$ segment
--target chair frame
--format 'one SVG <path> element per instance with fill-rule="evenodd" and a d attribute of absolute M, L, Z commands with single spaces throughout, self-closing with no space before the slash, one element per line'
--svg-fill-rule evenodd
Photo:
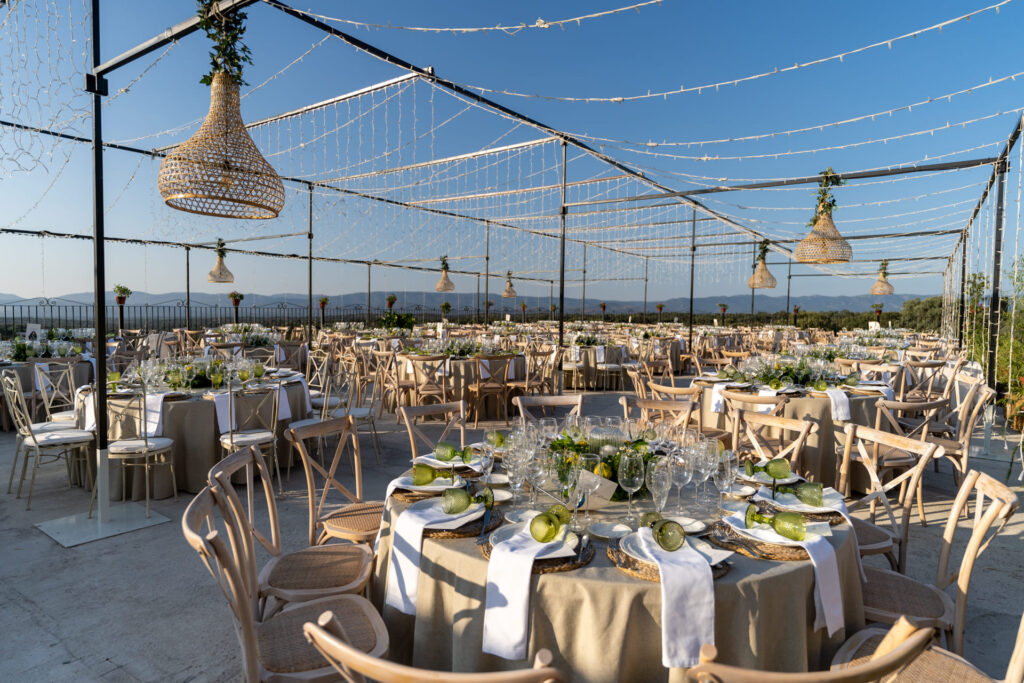
<path fill-rule="evenodd" d="M 417 406 L 404 406 L 399 409 L 402 419 L 405 423 L 410 442 L 411 452 L 411 459 L 418 457 L 417 439 L 427 446 L 432 453 L 437 443 L 444 440 L 453 429 L 457 427 L 460 433 L 460 448 L 465 448 L 465 441 L 467 406 L 466 401 L 458 401 L 446 403 Z M 448 419 L 440 436 L 435 440 L 430 439 L 417 425 L 417 419 L 440 416 L 444 419 Z M 449 420 L 448 415 L 452 416 Z"/>
<path fill-rule="evenodd" d="M 790 463 L 790 467 L 793 472 L 801 472 L 801 454 L 809 435 L 818 433 L 819 425 L 811 420 L 789 418 L 747 410 L 736 409 L 733 419 L 732 443 L 736 444 L 741 442 L 741 426 L 743 434 L 752 447 L 755 455 L 762 460 L 770 460 L 776 458 L 786 458 Z M 762 433 L 766 429 L 779 429 L 779 450 L 775 452 Z M 798 435 L 787 444 L 783 445 L 785 432 L 793 432 Z"/>
<path fill-rule="evenodd" d="M 524 424 L 536 425 L 538 420 L 531 412 L 529 408 L 541 408 L 545 414 L 548 408 L 566 407 L 570 408 L 568 415 L 581 415 L 584 399 L 581 393 L 567 395 L 541 396 L 518 396 L 513 398 L 512 403 L 519 411 L 520 417 Z"/>

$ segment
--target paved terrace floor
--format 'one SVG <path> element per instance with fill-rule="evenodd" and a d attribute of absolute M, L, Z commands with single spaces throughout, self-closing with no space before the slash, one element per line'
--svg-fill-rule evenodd
<path fill-rule="evenodd" d="M 191 496 L 155 501 L 152 509 L 170 518 L 170 522 L 65 550 L 33 526 L 37 523 L 87 510 L 90 495 L 83 489 L 66 489 L 64 467 L 57 464 L 40 469 L 31 511 L 25 511 L 25 500 L 0 494 L 0 681 L 227 681 L 241 678 L 240 653 L 226 602 L 196 554 L 184 543 L 179 520 Z M 980 559 L 972 584 L 968 612 L 966 656 L 992 676 L 1003 678 L 1024 606 L 1024 514 L 1018 513 Z M 939 474 L 929 469 L 924 480 L 928 528 L 913 523 L 907 574 L 922 581 L 934 581 L 943 525 L 955 492 L 949 463 L 943 463 Z M 384 463 L 377 465 L 367 436 L 362 441 L 366 494 L 369 499 L 382 497 L 387 482 L 408 468 L 409 447 L 405 429 L 386 415 L 379 423 Z M 294 468 L 279 506 L 285 550 L 303 548 L 306 536 L 305 481 L 300 468 Z M 972 452 L 972 466 L 1005 481 L 1010 453 L 996 427 L 988 440 L 980 427 Z M 585 414 L 619 415 L 618 393 L 588 394 Z M 0 432 L 0 472 L 7 475 L 13 458 L 14 436 Z M 1013 471 L 1014 490 L 1024 503 L 1017 464 Z M 472 441 L 479 440 L 485 424 L 466 435 Z"/>

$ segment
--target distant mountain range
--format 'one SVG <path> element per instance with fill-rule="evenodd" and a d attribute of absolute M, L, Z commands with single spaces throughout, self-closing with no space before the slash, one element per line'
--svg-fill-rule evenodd
<path fill-rule="evenodd" d="M 828 296 L 821 295 L 793 296 L 789 306 L 798 305 L 805 311 L 869 311 L 873 303 L 881 302 L 888 311 L 899 310 L 905 300 L 938 295 L 893 294 L 885 297 L 864 295 Z M 449 301 L 454 311 L 475 310 L 477 303 L 476 292 L 455 292 L 444 294 L 431 291 L 417 292 L 394 291 L 397 298 L 395 310 L 437 310 L 442 302 Z M 718 303 L 726 303 L 731 314 L 750 312 L 750 294 L 717 297 L 698 297 L 694 299 L 694 313 L 718 313 Z M 288 293 L 272 295 L 247 294 L 242 306 L 275 307 L 305 307 L 308 301 L 307 294 Z M 502 299 L 499 290 L 489 292 L 494 311 L 519 312 L 519 302 L 526 302 L 529 311 L 548 310 L 550 305 L 548 296 L 523 296 L 516 299 Z M 129 305 L 173 306 L 185 299 L 185 292 L 151 294 L 136 291 L 128 301 Z M 755 312 L 772 313 L 786 310 L 786 297 L 758 294 L 755 298 Z M 686 296 L 666 299 L 649 299 L 647 305 L 648 312 L 654 312 L 657 303 L 665 304 L 665 313 L 684 313 L 689 311 L 689 300 Z M 330 298 L 329 308 L 366 306 L 366 292 L 344 294 L 325 294 Z M 217 295 L 193 291 L 191 298 L 193 306 L 231 306 L 226 294 Z M 643 310 L 643 300 L 613 300 L 607 299 L 607 313 L 629 313 Z M 59 296 L 54 301 L 55 305 L 92 304 L 92 295 L 88 291 Z M 37 305 L 41 299 L 26 299 L 10 294 L 0 293 L 0 304 Z M 371 304 L 373 308 L 386 308 L 385 299 L 392 291 L 372 291 Z M 564 302 L 568 313 L 580 313 L 581 299 L 567 297 Z M 586 313 L 599 315 L 601 300 L 588 298 L 586 302 Z M 107 305 L 115 305 L 113 292 L 107 295 Z M 314 295 L 314 308 L 323 294 L 317 291 Z M 553 303 L 558 303 L 557 292 Z"/>

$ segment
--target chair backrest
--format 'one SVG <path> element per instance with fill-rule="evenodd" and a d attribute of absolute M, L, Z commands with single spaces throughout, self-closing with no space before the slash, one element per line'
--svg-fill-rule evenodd
<path fill-rule="evenodd" d="M 74 377 L 74 370 L 79 360 L 78 356 L 61 359 L 50 359 L 33 363 L 32 367 L 35 377 L 35 385 L 41 393 L 42 399 L 48 418 L 58 411 L 74 409 L 76 384 Z"/>
<path fill-rule="evenodd" d="M 887 676 L 904 668 L 920 655 L 929 645 L 935 633 L 935 628 L 918 629 L 902 617 L 890 630 L 869 660 L 843 668 L 834 668 L 830 671 L 797 673 L 767 672 L 714 663 L 718 651 L 714 646 L 706 644 L 700 649 L 700 664 L 685 671 L 685 681 L 696 683 L 862 683 L 879 680 L 892 680 Z"/>
<path fill-rule="evenodd" d="M 584 394 L 573 394 L 571 395 L 537 396 L 517 396 L 513 398 L 512 403 L 517 408 L 524 423 L 537 424 L 539 418 L 534 413 L 532 409 L 538 409 L 543 413 L 556 408 L 569 408 L 567 415 L 581 415 Z"/>
<path fill-rule="evenodd" d="M 905 568 L 909 534 L 910 516 L 916 494 L 928 463 L 943 458 L 944 449 L 935 443 L 914 439 L 851 423 L 845 426 L 845 441 L 839 467 L 838 488 L 841 492 L 845 490 L 851 462 L 858 460 L 867 471 L 871 485 L 867 494 L 848 505 L 850 511 L 881 503 L 886 515 L 889 531 L 894 538 L 899 540 L 898 568 Z M 916 464 L 889 478 L 883 484 L 877 465 L 880 447 L 896 449 L 916 458 Z M 889 493 L 894 490 L 901 490 L 902 496 L 897 498 L 898 511 L 891 503 Z"/>
<path fill-rule="evenodd" d="M 331 374 L 330 354 L 326 349 L 320 348 L 310 350 L 307 356 L 306 376 L 309 387 L 316 390 L 323 391 L 325 386 L 330 382 Z"/>
<path fill-rule="evenodd" d="M 143 383 L 141 389 L 128 395 L 116 395 L 111 397 L 107 404 L 111 428 L 118 424 L 120 434 L 119 440 L 140 439 L 146 444 L 146 448 L 148 452 L 149 442 L 145 384 Z"/>
<path fill-rule="evenodd" d="M 274 352 L 273 348 L 263 347 L 244 347 L 243 352 L 243 357 L 266 365 L 273 365 L 274 357 Z"/>
<path fill-rule="evenodd" d="M 438 442 L 443 441 L 456 426 L 460 432 L 460 448 L 465 448 L 465 423 L 467 406 L 465 401 L 451 402 L 417 406 L 400 406 L 399 411 L 400 415 L 406 426 L 410 441 L 412 459 L 418 457 L 418 450 L 417 439 L 432 452 Z M 417 424 L 418 418 L 439 417 L 446 422 L 441 434 L 435 439 L 430 439 Z"/>
<path fill-rule="evenodd" d="M 1005 683 L 1019 683 L 1024 680 L 1024 615 L 1022 615 L 1018 630 L 1017 636 L 1006 674 Z"/>
<path fill-rule="evenodd" d="M 276 363 L 278 367 L 300 371 L 303 369 L 302 358 L 305 343 L 301 341 L 280 341 L 277 346 Z"/>
<path fill-rule="evenodd" d="M 245 551 L 251 554 L 253 566 L 255 566 L 255 541 L 260 543 L 272 556 L 280 556 L 282 549 L 279 518 L 270 470 L 259 449 L 253 445 L 238 450 L 224 458 L 211 468 L 208 473 L 208 483 L 217 490 L 223 491 L 229 510 L 236 516 L 239 527 L 247 531 L 247 538 L 242 539 Z M 258 488 L 262 488 L 267 507 L 267 534 L 257 528 L 255 502 Z M 248 514 L 243 506 L 231 478 L 244 470 L 244 475 Z"/>
<path fill-rule="evenodd" d="M 507 355 L 491 355 L 485 356 L 481 355 L 475 358 L 477 383 L 482 387 L 492 389 L 500 389 L 506 387 L 509 368 L 514 357 Z"/>
<path fill-rule="evenodd" d="M 658 421 L 667 422 L 676 427 L 686 427 L 690 422 L 695 409 L 698 409 L 698 404 L 688 401 L 663 400 L 651 399 L 639 399 L 632 396 L 620 396 L 619 402 L 623 409 L 625 419 L 637 418 L 642 421 L 649 424 Z M 635 408 L 638 414 L 632 414 Z"/>
<path fill-rule="evenodd" d="M 391 683 L 563 683 L 569 680 L 551 665 L 552 655 L 548 650 L 542 649 L 536 654 L 532 668 L 491 673 L 458 673 L 424 670 L 391 662 L 368 654 L 350 644 L 350 640 L 342 626 L 332 612 L 326 611 L 320 615 L 316 623 L 308 622 L 303 625 L 303 631 L 307 640 L 318 650 L 347 683 L 364 683 L 368 680 Z"/>
<path fill-rule="evenodd" d="M 358 438 L 353 418 L 349 416 L 345 416 L 315 424 L 289 429 L 285 433 L 286 438 L 292 443 L 299 452 L 306 478 L 308 502 L 308 523 L 309 545 L 316 545 L 318 522 L 324 515 L 329 493 L 332 489 L 337 491 L 351 503 L 362 503 L 362 476 L 361 457 Z M 327 439 L 337 437 L 337 445 L 327 470 L 307 451 L 306 442 L 313 439 Z M 339 466 L 344 456 L 350 449 L 355 482 L 354 493 L 338 481 Z M 322 489 L 318 481 L 319 477 L 323 478 Z"/>
<path fill-rule="evenodd" d="M 630 366 L 626 368 L 626 372 L 633 386 L 635 397 L 642 399 L 650 398 L 647 388 L 648 379 L 643 376 L 638 368 L 634 366 Z"/>
<path fill-rule="evenodd" d="M 955 439 L 961 443 L 963 454 L 967 455 L 971 438 L 978 420 L 985 406 L 996 397 L 995 390 L 983 384 L 978 383 L 975 387 L 973 401 L 965 401 L 958 412 Z"/>
<path fill-rule="evenodd" d="M 943 399 L 934 401 L 920 402 L 890 401 L 885 399 L 880 399 L 875 402 L 876 410 L 875 429 L 880 430 L 885 429 L 897 435 L 920 440 L 926 439 L 934 420 L 948 409 L 948 399 Z M 906 417 L 910 415 L 920 415 L 920 422 L 908 430 L 900 421 L 898 417 Z"/>
<path fill-rule="evenodd" d="M 648 384 L 652 399 L 692 401 L 699 400 L 702 390 L 700 386 L 681 387 L 669 386 L 653 382 Z"/>
<path fill-rule="evenodd" d="M 32 422 L 25 398 L 20 378 L 13 369 L 5 369 L 0 374 L 4 397 L 15 428 L 22 437 L 29 438 L 32 444 L 36 445 L 35 439 L 31 427 Z"/>
<path fill-rule="evenodd" d="M 408 360 L 412 365 L 416 396 L 420 399 L 425 396 L 440 397 L 446 396 L 449 392 L 448 356 L 443 355 L 435 356 L 410 356 Z M 438 402 L 444 402 L 444 398 L 440 398 Z"/>
<path fill-rule="evenodd" d="M 232 385 L 228 386 L 229 413 L 231 421 L 228 431 L 233 449 L 234 445 L 234 433 L 249 430 L 263 430 L 275 432 L 278 420 L 281 380 L 255 389 L 246 389 Z"/>
<path fill-rule="evenodd" d="M 1004 526 L 1017 509 L 1018 503 L 1016 495 L 1004 484 L 985 473 L 970 469 L 965 476 L 950 511 L 943 535 L 943 540 L 938 563 L 936 585 L 941 591 L 956 582 L 956 595 L 952 650 L 958 654 L 963 654 L 966 607 L 969 584 L 976 560 Z M 950 569 L 954 540 L 960 519 L 969 505 L 973 493 L 975 500 L 973 528 L 965 547 L 958 568 Z"/>
<path fill-rule="evenodd" d="M 198 554 L 227 600 L 236 626 L 235 630 L 241 647 L 246 681 L 260 681 L 256 627 L 258 616 L 258 588 L 255 557 L 245 549 L 245 538 L 249 536 L 230 509 L 223 491 L 218 487 L 207 486 L 200 491 L 189 504 L 182 517 L 182 531 L 187 542 Z"/>
<path fill-rule="evenodd" d="M 808 436 L 818 432 L 819 425 L 808 419 L 794 419 L 747 410 L 737 409 L 733 418 L 732 442 L 734 446 L 740 443 L 741 436 L 746 438 L 758 459 L 767 460 L 780 457 L 789 460 L 792 472 L 801 472 L 800 457 Z M 778 430 L 780 447 L 776 450 L 770 447 L 762 432 L 766 429 Z M 797 435 L 786 443 L 786 433 L 793 433 Z"/>

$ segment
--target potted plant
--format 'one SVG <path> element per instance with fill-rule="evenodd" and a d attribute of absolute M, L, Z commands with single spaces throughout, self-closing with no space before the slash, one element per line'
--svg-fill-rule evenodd
<path fill-rule="evenodd" d="M 550 310 L 553 316 L 557 311 L 558 309 L 557 305 L 551 304 L 550 309 Z"/>
<path fill-rule="evenodd" d="M 884 305 L 883 303 L 875 303 L 870 306 L 874 310 L 876 317 L 876 321 L 880 322 L 880 318 Z"/>
<path fill-rule="evenodd" d="M 440 309 L 444 318 L 446 318 L 452 309 L 452 305 L 448 301 L 444 301 L 440 306 Z"/>
<path fill-rule="evenodd" d="M 796 326 L 797 324 L 797 316 L 800 311 L 800 305 L 794 305 L 793 308 L 793 325 Z"/>
<path fill-rule="evenodd" d="M 324 310 L 329 302 L 329 297 L 325 296 L 323 296 L 318 300 L 319 306 L 321 310 Z"/>
<path fill-rule="evenodd" d="M 237 291 L 231 291 L 228 295 L 232 302 L 233 307 L 233 322 L 237 325 L 239 322 L 239 312 L 238 308 L 241 302 L 244 298 L 243 294 Z"/>
<path fill-rule="evenodd" d="M 664 308 L 664 304 L 663 303 L 660 303 L 656 304 L 656 309 L 658 313 L 658 322 L 660 325 L 662 317 L 662 312 Z"/>
<path fill-rule="evenodd" d="M 520 302 L 520 307 L 522 312 L 523 320 L 524 324 L 526 321 L 526 314 L 527 306 L 526 302 Z"/>
<path fill-rule="evenodd" d="M 120 306 L 122 306 L 126 303 L 126 299 L 132 295 L 133 291 L 129 288 L 123 285 L 115 285 L 113 289 L 115 296 L 116 303 Z"/>
<path fill-rule="evenodd" d="M 605 320 L 605 314 L 607 305 L 606 302 L 601 302 L 599 305 L 602 315 L 602 322 L 606 321 Z"/>
<path fill-rule="evenodd" d="M 725 315 L 728 308 L 728 305 L 724 303 L 718 303 L 717 305 L 721 311 L 722 317 L 722 325 L 725 326 Z"/>
<path fill-rule="evenodd" d="M 386 300 L 386 306 L 389 311 L 393 309 L 393 307 L 397 300 L 397 296 L 392 293 L 387 296 L 385 302 Z"/>

